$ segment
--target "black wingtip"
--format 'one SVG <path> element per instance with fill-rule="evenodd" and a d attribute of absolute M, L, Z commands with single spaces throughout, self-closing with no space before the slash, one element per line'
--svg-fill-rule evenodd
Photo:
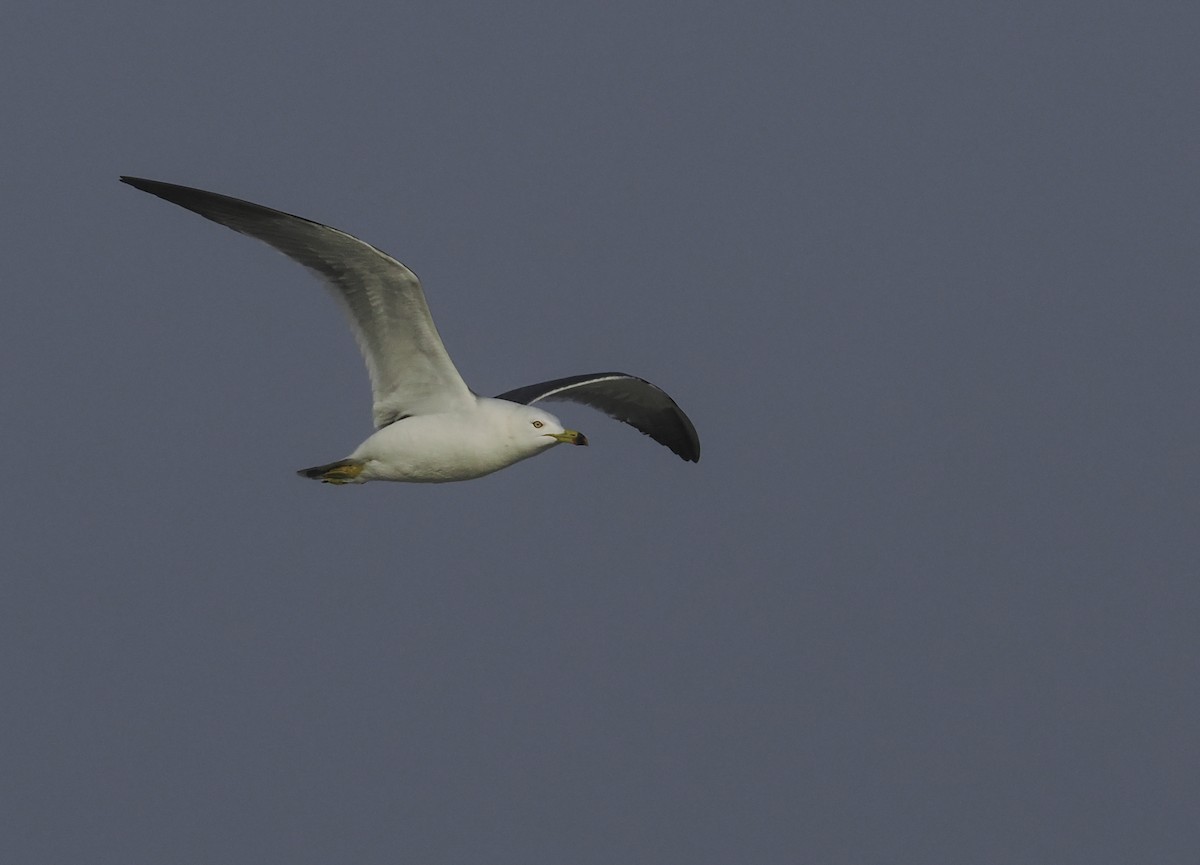
<path fill-rule="evenodd" d="M 190 194 L 212 195 L 216 197 L 225 197 L 193 188 L 165 182 L 130 176 L 123 175 L 118 178 L 121 182 L 143 191 L 171 201 Z"/>
<path fill-rule="evenodd" d="M 179 203 L 180 199 L 187 195 L 202 192 L 184 186 L 137 177 L 121 175 L 118 180 L 137 189 L 175 203 Z"/>
<path fill-rule="evenodd" d="M 689 462 L 698 463 L 700 458 L 700 453 L 698 441 L 692 441 L 680 447 L 670 444 L 667 445 L 673 452 L 683 460 Z"/>

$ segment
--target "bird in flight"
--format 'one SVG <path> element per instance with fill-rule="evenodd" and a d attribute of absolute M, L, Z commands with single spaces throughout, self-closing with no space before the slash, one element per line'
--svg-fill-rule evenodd
<path fill-rule="evenodd" d="M 560 399 L 586 404 L 636 428 L 687 461 L 699 461 L 699 440 L 692 422 L 667 393 L 641 378 L 616 372 L 576 375 L 517 388 L 493 397 L 478 396 L 463 381 L 445 349 L 430 314 L 419 279 L 407 267 L 380 250 L 338 229 L 236 198 L 165 182 L 122 176 L 121 181 L 269 245 L 316 274 L 347 313 L 372 381 L 375 432 L 346 458 L 298 471 L 301 476 L 332 484 L 355 484 L 378 480 L 434 483 L 467 480 L 487 475 L 563 443 L 587 445 L 587 438 L 534 404 Z"/>

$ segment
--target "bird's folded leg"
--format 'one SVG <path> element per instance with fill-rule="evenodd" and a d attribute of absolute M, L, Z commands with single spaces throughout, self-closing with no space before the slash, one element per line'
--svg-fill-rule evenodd
<path fill-rule="evenodd" d="M 297 472 L 301 476 L 332 484 L 363 483 L 364 481 L 359 478 L 365 465 L 365 460 L 344 459 L 333 463 L 304 469 Z"/>

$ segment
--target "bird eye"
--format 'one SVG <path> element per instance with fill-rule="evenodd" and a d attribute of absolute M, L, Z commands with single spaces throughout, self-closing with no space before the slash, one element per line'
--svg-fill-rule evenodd
<path fill-rule="evenodd" d="M 544 423 L 540 420 L 533 420 L 532 423 L 533 427 L 539 429 L 543 427 Z"/>

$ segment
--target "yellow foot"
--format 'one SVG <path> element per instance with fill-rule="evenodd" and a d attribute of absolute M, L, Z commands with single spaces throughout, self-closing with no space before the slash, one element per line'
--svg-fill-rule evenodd
<path fill-rule="evenodd" d="M 298 474 L 308 478 L 332 484 L 363 483 L 358 479 L 362 472 L 365 462 L 357 460 L 345 459 L 330 464 L 299 470 Z"/>

